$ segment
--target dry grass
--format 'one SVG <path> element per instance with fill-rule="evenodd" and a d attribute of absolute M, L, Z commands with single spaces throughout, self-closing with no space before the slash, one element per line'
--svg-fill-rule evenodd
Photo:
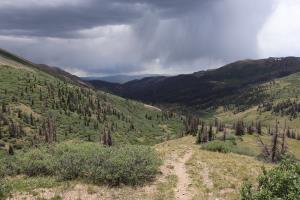
<path fill-rule="evenodd" d="M 6 58 L 0 55 L 0 67 L 4 66 L 8 66 L 19 69 L 22 69 L 33 72 L 35 71 L 33 70 L 29 67 L 25 65 L 20 63 Z"/>
<path fill-rule="evenodd" d="M 23 112 L 21 113 L 26 113 L 28 115 L 32 114 L 34 118 L 41 118 L 41 115 L 35 112 L 31 109 L 32 108 L 21 103 L 20 103 L 17 105 L 11 106 L 11 109 L 20 110 Z"/>

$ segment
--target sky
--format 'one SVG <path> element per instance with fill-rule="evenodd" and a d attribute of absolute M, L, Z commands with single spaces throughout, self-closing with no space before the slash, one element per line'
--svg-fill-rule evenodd
<path fill-rule="evenodd" d="M 255 59 L 269 57 L 300 56 L 300 0 L 50 0 L 0 0 L 0 48 L 6 49 L 31 60 L 36 63 L 41 63 L 60 67 L 78 76 L 95 76 L 121 74 L 173 74 L 186 73 L 219 67 L 228 63 L 243 59 Z"/>

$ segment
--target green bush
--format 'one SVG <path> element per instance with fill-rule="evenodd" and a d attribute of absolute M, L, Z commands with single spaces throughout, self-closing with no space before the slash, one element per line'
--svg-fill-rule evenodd
<path fill-rule="evenodd" d="M 127 146 L 106 148 L 99 144 L 86 142 L 63 142 L 65 143 L 58 144 L 47 149 L 35 149 L 17 156 L 19 162 L 21 167 L 21 172 L 30 176 L 47 175 L 55 175 L 65 180 L 72 180 L 77 178 L 81 178 L 99 184 L 105 183 L 111 185 L 117 185 L 121 184 L 134 185 L 141 184 L 153 178 L 158 171 L 158 168 L 161 162 L 154 150 L 149 147 L 143 146 Z"/>
<path fill-rule="evenodd" d="M 211 151 L 225 153 L 235 153 L 243 155 L 254 156 L 255 154 L 249 149 L 245 147 L 243 147 L 237 146 L 234 140 L 229 141 L 225 141 L 215 140 L 202 145 L 201 148 L 206 150 Z"/>
<path fill-rule="evenodd" d="M 241 189 L 241 200 L 269 200 L 273 199 L 284 200 L 300 200 L 300 164 L 292 159 L 287 158 L 282 160 L 279 166 L 277 166 L 269 171 L 263 170 L 263 174 L 258 177 L 258 187 L 254 190 L 252 184 L 245 182 Z"/>
<path fill-rule="evenodd" d="M 138 146 L 124 146 L 126 147 L 116 148 L 115 147 L 106 149 L 106 155 L 98 156 L 93 159 L 92 162 L 93 169 L 90 178 L 94 180 L 95 183 L 100 183 L 104 182 L 113 185 L 118 185 L 121 183 L 132 185 L 141 184 L 148 180 L 150 180 L 154 177 L 157 172 L 158 167 L 161 163 L 154 151 L 150 147 Z"/>
<path fill-rule="evenodd" d="M 74 179 L 79 177 L 83 177 L 90 173 L 89 169 L 94 163 L 91 162 L 92 158 L 97 156 L 97 154 L 102 154 L 105 148 L 100 145 L 93 143 L 68 142 L 59 144 L 53 148 L 53 152 L 54 162 L 55 168 L 57 175 L 65 180 L 69 180 Z"/>

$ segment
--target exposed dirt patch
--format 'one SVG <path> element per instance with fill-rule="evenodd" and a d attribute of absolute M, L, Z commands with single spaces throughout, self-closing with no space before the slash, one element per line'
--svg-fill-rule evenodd
<path fill-rule="evenodd" d="M 235 192 L 235 190 L 231 188 L 224 188 L 226 189 L 222 189 L 220 192 L 220 194 L 224 194 L 231 193 Z"/>
<path fill-rule="evenodd" d="M 19 109 L 20 110 L 24 113 L 28 114 L 28 115 L 32 114 L 34 118 L 41 118 L 41 115 L 35 112 L 29 107 L 23 104 L 18 104 L 20 105 L 15 106 L 15 109 Z"/>
<path fill-rule="evenodd" d="M 33 71 L 31 72 L 35 71 L 33 70 L 27 66 L 20 63 L 16 62 L 12 60 L 7 59 L 3 57 L 0 54 L 0 67 L 3 66 L 9 66 L 14 68 L 21 69 L 19 68 L 29 71 Z"/>
<path fill-rule="evenodd" d="M 144 107 L 147 108 L 159 111 L 162 111 L 160 108 L 146 104 L 144 104 Z"/>

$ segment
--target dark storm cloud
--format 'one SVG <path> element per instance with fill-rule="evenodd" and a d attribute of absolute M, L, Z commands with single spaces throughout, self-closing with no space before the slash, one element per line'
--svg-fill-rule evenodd
<path fill-rule="evenodd" d="M 110 0 L 84 0 L 74 5 L 63 4 L 60 6 L 42 6 L 33 4 L 32 6 L 13 5 L 7 6 L 0 6 L 0 21 L 1 29 L 0 33 L 10 35 L 42 36 L 61 37 L 69 37 L 73 35 L 75 31 L 92 28 L 98 26 L 117 24 L 125 24 L 130 23 L 141 16 L 143 11 L 142 6 L 131 4 L 116 3 Z"/>
<path fill-rule="evenodd" d="M 172 72 L 188 72 L 213 67 L 219 64 L 245 58 L 257 58 L 257 35 L 272 11 L 273 0 L 139 0 L 53 0 L 46 3 L 36 0 L 2 0 L 0 4 L 0 43 L 2 47 L 12 50 L 37 62 L 61 66 L 71 66 L 78 71 L 90 73 L 136 73 L 146 71 L 150 72 L 154 70 Z"/>
<path fill-rule="evenodd" d="M 26 0 L 22 3 L 18 2 L 16 4 L 2 5 L 2 7 L 0 2 L 0 19 L 1 29 L 0 34 L 7 35 L 21 35 L 40 36 L 63 37 L 69 37 L 76 36 L 75 32 L 84 29 L 88 29 L 99 26 L 119 24 L 131 24 L 143 16 L 143 13 L 149 9 L 158 10 L 161 14 L 170 17 L 184 13 L 195 7 L 201 1 L 197 0 L 169 0 L 171 1 L 144 0 L 83 0 L 75 4 L 70 4 L 66 3 L 59 6 L 43 6 L 33 3 L 32 6 L 24 5 Z"/>

